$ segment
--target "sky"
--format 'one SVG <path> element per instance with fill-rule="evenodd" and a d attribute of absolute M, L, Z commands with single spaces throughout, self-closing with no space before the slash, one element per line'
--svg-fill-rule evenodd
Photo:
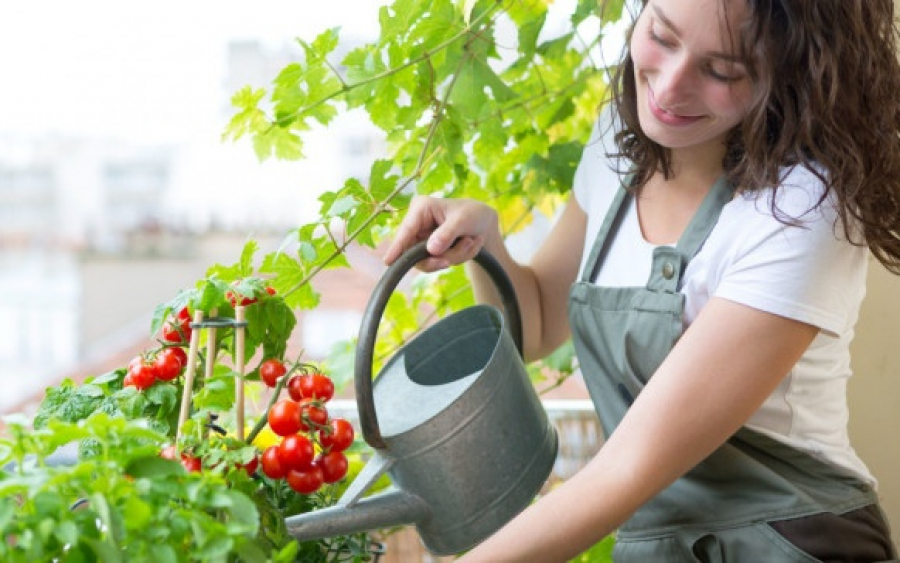
<path fill-rule="evenodd" d="M 152 142 L 186 138 L 195 130 L 222 119 L 221 109 L 210 102 L 222 96 L 226 43 L 233 39 L 256 39 L 274 47 L 291 44 L 296 37 L 310 40 L 328 27 L 341 26 L 341 33 L 370 37 L 377 33 L 377 9 L 386 2 L 379 0 L 329 0 L 325 3 L 302 0 L 58 0 L 4 0 L 0 5 L 0 134 L 44 135 L 49 133 L 86 134 Z"/>

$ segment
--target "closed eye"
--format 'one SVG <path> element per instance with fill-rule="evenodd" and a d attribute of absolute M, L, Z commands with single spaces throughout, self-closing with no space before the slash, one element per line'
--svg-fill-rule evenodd
<path fill-rule="evenodd" d="M 674 48 L 675 46 L 674 42 L 664 39 L 660 36 L 655 33 L 652 27 L 648 27 L 649 38 L 654 42 L 665 48 L 670 49 Z"/>

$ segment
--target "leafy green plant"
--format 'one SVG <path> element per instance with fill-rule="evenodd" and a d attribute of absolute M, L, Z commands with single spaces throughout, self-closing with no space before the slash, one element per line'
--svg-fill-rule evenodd
<path fill-rule="evenodd" d="M 264 256 L 258 272 L 271 277 L 292 308 L 315 308 L 319 302 L 314 283 L 318 271 L 348 266 L 345 249 L 352 243 L 375 247 L 397 222 L 414 193 L 491 200 L 500 212 L 503 229 L 510 235 L 530 225 L 536 211 L 551 214 L 571 187 L 574 172 L 598 110 L 606 94 L 606 65 L 598 54 L 604 25 L 622 18 L 623 0 L 577 0 L 561 26 L 548 24 L 550 2 L 543 0 L 398 0 L 379 9 L 380 37 L 338 58 L 339 29 L 326 30 L 310 41 L 298 40 L 304 57 L 282 69 L 269 88 L 246 86 L 232 97 L 235 113 L 223 135 L 226 140 L 250 139 L 259 158 L 303 159 L 303 134 L 314 128 L 327 127 L 339 113 L 362 112 L 382 131 L 390 154 L 373 162 L 367 178 L 348 178 L 342 187 L 332 190 L 311 186 L 321 192 L 319 218 L 290 232 L 281 248 Z M 422 326 L 422 314 L 434 314 L 468 305 L 472 298 L 462 272 L 452 270 L 416 287 L 410 300 L 392 299 L 386 317 L 393 320 L 377 343 L 376 357 L 385 357 Z M 536 379 L 569 377 L 575 364 L 558 356 L 545 366 L 532 371 Z M 571 358 L 571 348 L 561 352 Z"/>
<path fill-rule="evenodd" d="M 235 475 L 230 484 L 223 475 L 213 472 L 188 472 L 177 462 L 160 458 L 158 445 L 167 438 L 146 425 L 98 412 L 75 424 L 51 420 L 43 430 L 30 430 L 25 420 L 7 420 L 12 439 L 0 441 L 0 462 L 14 461 L 17 468 L 0 476 L 0 533 L 6 540 L 0 544 L 0 559 L 11 562 L 56 561 L 231 561 L 235 556 L 244 561 L 293 561 L 298 548 L 296 542 L 277 549 L 260 541 L 260 518 L 256 505 L 241 489 L 247 489 L 251 479 Z M 74 465 L 45 465 L 45 457 L 62 445 L 87 440 L 94 445 L 94 455 Z"/>

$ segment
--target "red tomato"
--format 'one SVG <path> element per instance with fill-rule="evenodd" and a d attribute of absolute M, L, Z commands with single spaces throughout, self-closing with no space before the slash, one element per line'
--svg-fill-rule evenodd
<path fill-rule="evenodd" d="M 339 452 L 346 450 L 353 442 L 355 433 L 351 424 L 348 420 L 341 418 L 336 418 L 331 420 L 330 425 L 323 428 L 319 431 L 319 442 L 323 449 Z"/>
<path fill-rule="evenodd" d="M 191 320 L 176 320 L 167 322 L 162 326 L 161 336 L 164 341 L 176 344 L 188 343 L 190 339 L 192 331 L 190 324 Z"/>
<path fill-rule="evenodd" d="M 178 377 L 181 372 L 183 366 L 175 350 L 180 350 L 180 348 L 165 348 L 157 356 L 154 362 L 154 366 L 156 370 L 156 377 L 161 380 L 166 381 L 170 381 Z"/>
<path fill-rule="evenodd" d="M 250 461 L 245 464 L 241 465 L 239 463 L 239 467 L 241 467 L 246 471 L 249 476 L 253 476 L 256 472 L 258 468 L 259 464 L 259 460 L 258 456 L 254 456 Z"/>
<path fill-rule="evenodd" d="M 297 434 L 293 434 L 284 438 L 278 447 L 278 458 L 283 467 L 290 469 L 301 470 L 308 468 L 312 464 L 315 454 L 313 444 L 307 437 Z"/>
<path fill-rule="evenodd" d="M 318 373 L 308 373 L 296 376 L 290 380 L 288 388 L 290 395 L 294 400 L 299 401 L 302 399 L 317 399 L 324 403 L 328 401 L 334 396 L 334 385 L 331 379 L 325 375 Z"/>
<path fill-rule="evenodd" d="M 181 454 L 181 463 L 184 468 L 190 472 L 200 472 L 202 468 L 201 458 L 195 457 L 188 454 Z"/>
<path fill-rule="evenodd" d="M 172 347 L 167 349 L 172 351 L 171 353 L 177 357 L 182 367 L 186 367 L 188 358 L 187 357 L 187 353 L 184 348 L 180 347 Z"/>
<path fill-rule="evenodd" d="M 343 452 L 334 451 L 318 456 L 315 461 L 315 465 L 321 468 L 324 482 L 330 484 L 338 482 L 346 476 L 349 465 L 347 458 Z"/>
<path fill-rule="evenodd" d="M 287 475 L 287 481 L 290 487 L 297 492 L 303 494 L 310 494 L 318 490 L 324 482 L 324 477 L 321 468 L 316 465 L 312 465 L 308 469 L 302 470 L 290 470 Z"/>
<path fill-rule="evenodd" d="M 131 367 L 129 372 L 131 376 L 133 385 L 140 390 L 145 390 L 154 384 L 157 378 L 157 370 L 153 364 L 147 364 L 142 362 Z"/>
<path fill-rule="evenodd" d="M 282 437 L 292 435 L 300 431 L 302 425 L 300 405 L 296 402 L 289 399 L 282 399 L 275 403 L 271 408 L 268 414 L 268 423 L 273 432 Z"/>
<path fill-rule="evenodd" d="M 192 317 L 190 312 L 187 306 L 185 306 L 177 313 L 176 318 L 180 321 L 191 321 Z"/>
<path fill-rule="evenodd" d="M 325 407 L 318 401 L 311 399 L 304 399 L 298 403 L 300 411 L 301 425 L 300 430 L 305 432 L 316 431 L 321 427 L 327 425 L 329 420 L 328 413 Z"/>
<path fill-rule="evenodd" d="M 230 290 L 225 293 L 226 300 L 227 299 L 233 307 L 238 305 L 246 306 L 257 302 L 257 298 L 253 295 L 249 295 L 249 296 L 237 293 Z M 237 285 L 238 282 L 233 282 L 232 285 Z"/>
<path fill-rule="evenodd" d="M 270 478 L 275 479 L 279 479 L 284 478 L 287 474 L 288 469 L 281 464 L 278 455 L 278 451 L 279 447 L 274 445 L 267 448 L 262 455 L 261 462 L 263 473 Z"/>
<path fill-rule="evenodd" d="M 186 453 L 182 453 L 180 457 L 181 464 L 188 472 L 200 472 L 202 467 L 201 459 Z M 163 458 L 172 460 L 176 459 L 177 450 L 174 444 L 163 447 L 159 455 Z"/>
<path fill-rule="evenodd" d="M 274 387 L 277 385 L 278 379 L 286 373 L 286 368 L 280 360 L 272 358 L 264 361 L 259 367 L 260 379 L 269 387 Z"/>
<path fill-rule="evenodd" d="M 123 379 L 123 388 L 126 387 L 132 386 L 136 385 L 134 383 L 132 373 L 128 372 Z"/>
<path fill-rule="evenodd" d="M 273 296 L 277 294 L 277 292 L 274 288 L 270 286 L 267 286 L 266 285 L 265 290 L 268 294 Z"/>
<path fill-rule="evenodd" d="M 134 357 L 129 363 L 127 368 L 129 373 L 136 367 L 144 363 L 144 359 L 143 356 L 138 356 Z"/>

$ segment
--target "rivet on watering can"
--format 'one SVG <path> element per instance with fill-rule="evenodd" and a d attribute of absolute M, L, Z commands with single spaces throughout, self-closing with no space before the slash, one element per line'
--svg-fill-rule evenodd
<path fill-rule="evenodd" d="M 670 279 L 674 276 L 675 272 L 674 265 L 670 262 L 666 262 L 662 268 L 662 274 L 665 279 Z"/>

